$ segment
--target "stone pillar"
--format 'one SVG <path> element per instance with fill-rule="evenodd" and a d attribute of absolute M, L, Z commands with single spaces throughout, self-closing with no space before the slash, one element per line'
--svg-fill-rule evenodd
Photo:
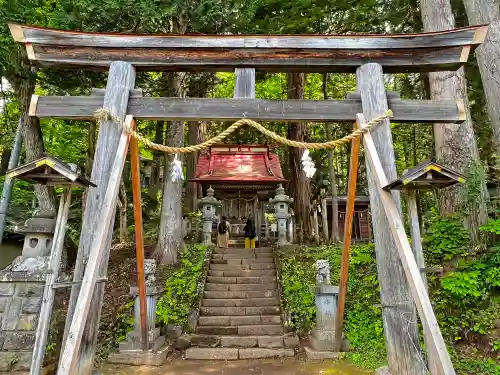
<path fill-rule="evenodd" d="M 313 329 L 311 337 L 311 344 L 314 351 L 321 352 L 332 352 L 335 347 L 335 322 L 339 288 L 330 284 L 330 266 L 328 260 L 318 260 L 316 263 L 316 285 L 315 289 L 316 297 L 316 327 Z"/>
<path fill-rule="evenodd" d="M 145 259 L 146 295 L 146 305 L 148 336 L 148 350 L 142 352 L 140 322 L 140 312 L 139 291 L 137 286 L 130 287 L 130 294 L 135 298 L 134 305 L 134 326 L 133 330 L 127 333 L 125 341 L 119 343 L 119 353 L 111 353 L 107 360 L 111 363 L 118 363 L 140 365 L 147 365 L 160 366 L 164 361 L 168 352 L 168 348 L 165 336 L 160 336 L 160 328 L 156 327 L 156 307 L 158 295 L 161 293 L 161 288 L 155 285 L 155 279 L 156 261 L 153 259 Z"/>
<path fill-rule="evenodd" d="M 202 244 L 207 245 L 213 245 L 211 241 L 213 220 L 216 215 L 216 208 L 222 204 L 214 197 L 214 191 L 211 186 L 207 191 L 207 196 L 200 200 L 200 204 L 202 205 L 203 223 L 203 235 Z"/>
<path fill-rule="evenodd" d="M 278 246 L 285 246 L 290 244 L 287 240 L 287 222 L 291 215 L 288 213 L 289 205 L 293 202 L 293 198 L 291 198 L 285 194 L 285 191 L 281 184 L 280 184 L 276 190 L 276 196 L 270 199 L 270 203 L 275 204 L 275 213 L 277 221 L 278 241 Z"/>

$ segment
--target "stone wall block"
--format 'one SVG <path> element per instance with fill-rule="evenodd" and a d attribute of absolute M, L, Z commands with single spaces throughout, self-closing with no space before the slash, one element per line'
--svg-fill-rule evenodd
<path fill-rule="evenodd" d="M 0 352 L 0 372 L 6 372 L 10 371 L 13 367 L 17 360 L 17 353 L 13 352 Z"/>
<path fill-rule="evenodd" d="M 32 351 L 22 351 L 20 352 L 15 352 L 16 356 L 16 361 L 13 365 L 12 367 L 12 371 L 18 372 L 23 371 L 30 371 L 31 360 L 32 356 Z"/>
<path fill-rule="evenodd" d="M 37 327 L 38 319 L 38 314 L 20 314 L 18 322 L 17 327 L 16 329 L 20 331 L 35 331 Z"/>
<path fill-rule="evenodd" d="M 33 297 L 25 298 L 23 299 L 22 308 L 22 313 L 32 314 L 36 314 L 40 312 L 42 296 L 39 297 Z"/>
<path fill-rule="evenodd" d="M 24 283 L 17 285 L 16 294 L 17 296 L 22 297 L 28 297 L 43 296 L 44 284 Z"/>
<path fill-rule="evenodd" d="M 4 313 L 7 308 L 8 304 L 8 303 L 10 299 L 9 297 L 0 297 L 0 313 Z"/>
<path fill-rule="evenodd" d="M 34 344 L 35 340 L 35 333 L 33 332 L 29 333 L 25 332 L 5 332 L 5 339 L 3 347 L 3 350 L 26 350 L 33 349 Z"/>
<path fill-rule="evenodd" d="M 0 283 L 0 296 L 10 296 L 14 295 L 15 288 L 15 284 L 13 283 Z"/>
<path fill-rule="evenodd" d="M 22 299 L 13 297 L 11 300 L 6 311 L 3 315 L 1 326 L 1 330 L 14 330 L 16 329 L 20 314 L 21 313 Z"/>

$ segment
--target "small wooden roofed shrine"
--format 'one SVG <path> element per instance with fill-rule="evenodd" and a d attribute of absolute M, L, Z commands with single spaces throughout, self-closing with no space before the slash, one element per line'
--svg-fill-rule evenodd
<path fill-rule="evenodd" d="M 258 225 L 264 223 L 265 202 L 274 196 L 277 185 L 289 182 L 283 176 L 278 155 L 270 151 L 268 145 L 236 145 L 224 144 L 211 147 L 208 153 L 200 155 L 195 172 L 195 177 L 191 180 L 201 184 L 205 191 L 210 185 L 215 191 L 216 198 L 222 200 L 221 214 L 231 220 L 239 220 L 251 216 L 255 218 Z"/>

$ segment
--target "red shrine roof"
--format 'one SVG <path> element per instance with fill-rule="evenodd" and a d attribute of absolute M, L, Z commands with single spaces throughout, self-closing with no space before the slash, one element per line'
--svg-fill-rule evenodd
<path fill-rule="evenodd" d="M 211 183 L 218 183 L 229 182 L 246 184 L 259 182 L 272 183 L 274 184 L 287 182 L 283 176 L 279 158 L 277 154 L 270 152 L 266 145 L 219 145 L 211 147 L 209 155 L 200 155 L 196 168 L 195 175 L 192 181 Z"/>

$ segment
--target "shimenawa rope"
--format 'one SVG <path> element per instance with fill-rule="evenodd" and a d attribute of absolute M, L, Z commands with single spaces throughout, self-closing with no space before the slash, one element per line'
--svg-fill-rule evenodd
<path fill-rule="evenodd" d="M 290 140 L 275 133 L 267 129 L 257 122 L 250 119 L 244 119 L 238 120 L 220 134 L 200 144 L 182 147 L 173 147 L 155 143 L 140 134 L 131 128 L 128 124 L 113 116 L 109 110 L 102 108 L 95 111 L 95 116 L 96 120 L 101 121 L 113 120 L 121 124 L 124 130 L 131 134 L 131 136 L 141 142 L 147 147 L 159 151 L 170 153 L 189 153 L 203 150 L 221 142 L 232 133 L 242 126 L 247 125 L 256 129 L 265 136 L 285 145 L 303 149 L 311 149 L 315 150 L 322 149 L 332 149 L 347 143 L 367 132 L 372 128 L 385 120 L 393 116 L 392 110 L 385 111 L 383 115 L 376 117 L 369 122 L 362 128 L 355 129 L 349 134 L 339 139 L 327 142 L 317 143 L 309 143 Z"/>

